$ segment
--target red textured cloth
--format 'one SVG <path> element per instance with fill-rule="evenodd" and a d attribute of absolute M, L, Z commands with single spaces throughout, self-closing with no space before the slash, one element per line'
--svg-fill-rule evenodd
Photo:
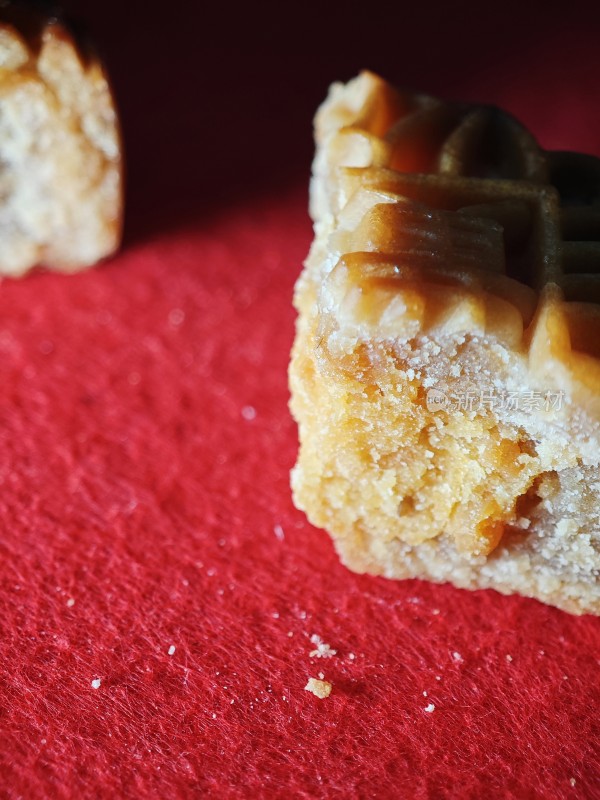
<path fill-rule="evenodd" d="M 129 160 L 129 215 L 123 253 L 97 270 L 71 277 L 39 273 L 0 288 L 0 798 L 34 798 L 595 798 L 600 797 L 600 624 L 594 617 L 577 618 L 524 598 L 353 575 L 339 564 L 327 534 L 312 528 L 291 503 L 288 476 L 297 448 L 296 429 L 288 414 L 286 370 L 293 334 L 292 287 L 312 237 L 306 209 L 312 113 L 330 82 L 369 67 L 400 83 L 443 95 L 501 102 L 523 118 L 547 146 L 600 151 L 598 20 L 567 26 L 558 14 L 542 23 L 522 2 L 497 13 L 464 2 L 436 13 L 426 5 L 398 20 L 327 13 L 286 21 L 277 9 L 257 19 L 257 9 L 210 11 L 175 2 L 168 7 L 134 3 L 126 12 L 115 1 L 78 8 L 104 45 L 121 105 Z M 303 690 L 308 679 L 321 673 L 334 685 L 326 701 Z M 315 634 L 337 651 L 330 659 L 311 656 Z M 510 30 L 518 11 L 521 29 Z"/>

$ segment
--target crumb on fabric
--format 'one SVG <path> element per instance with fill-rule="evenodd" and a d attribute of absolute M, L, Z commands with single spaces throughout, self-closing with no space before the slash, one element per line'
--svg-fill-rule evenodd
<path fill-rule="evenodd" d="M 248 405 L 243 407 L 241 411 L 242 416 L 245 420 L 250 421 L 254 420 L 256 417 L 256 409 L 253 407 Z"/>
<path fill-rule="evenodd" d="M 73 607 L 75 603 L 75 599 L 71 597 L 71 598 L 68 599 L 66 603 L 67 607 Z"/>
<path fill-rule="evenodd" d="M 168 655 L 171 656 L 175 653 L 176 649 L 175 645 L 171 645 L 168 650 Z"/>
<path fill-rule="evenodd" d="M 462 656 L 459 652 L 455 651 L 452 654 L 452 658 L 457 662 L 462 662 L 463 660 Z"/>
<path fill-rule="evenodd" d="M 513 661 L 513 657 L 509 654 L 508 653 L 505 657 L 507 662 L 509 662 L 509 663 Z"/>
<path fill-rule="evenodd" d="M 175 326 L 179 326 L 184 322 L 185 318 L 185 313 L 182 309 L 178 308 L 173 308 L 169 313 L 168 317 L 169 323 Z"/>
<path fill-rule="evenodd" d="M 93 689 L 99 689 L 101 685 L 101 679 L 94 679 L 91 681 L 91 685 Z"/>
<path fill-rule="evenodd" d="M 311 643 L 315 644 L 317 648 L 310 652 L 309 657 L 328 658 L 332 657 L 337 654 L 336 650 L 331 648 L 329 644 L 325 643 L 320 636 L 313 634 L 310 639 Z"/>
<path fill-rule="evenodd" d="M 279 541 L 283 541 L 285 537 L 285 534 L 283 528 L 280 524 L 276 524 L 274 527 L 274 533 L 276 537 Z"/>
<path fill-rule="evenodd" d="M 349 653 L 348 658 L 351 660 L 355 660 L 356 657 L 354 653 L 350 652 L 352 653 Z"/>
<path fill-rule="evenodd" d="M 321 699 L 325 699 L 331 694 L 332 688 L 332 684 L 326 681 L 313 678 L 309 678 L 307 685 L 305 687 L 305 691 L 308 691 L 312 693 L 317 697 Z"/>
<path fill-rule="evenodd" d="M 576 784 L 576 779 L 572 777 L 570 779 L 570 784 L 573 788 Z"/>
<path fill-rule="evenodd" d="M 429 713 L 433 713 L 434 709 L 435 711 L 435 706 L 433 703 L 429 703 L 424 709 L 425 712 Z"/>

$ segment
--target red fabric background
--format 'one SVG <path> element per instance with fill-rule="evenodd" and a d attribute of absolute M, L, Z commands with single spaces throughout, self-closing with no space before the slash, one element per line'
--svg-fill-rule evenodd
<path fill-rule="evenodd" d="M 104 47 L 121 103 L 129 161 L 128 232 L 121 255 L 97 269 L 71 278 L 43 273 L 0 285 L 0 796 L 8 798 L 600 798 L 600 627 L 596 618 L 575 618 L 527 599 L 353 575 L 339 564 L 327 535 L 310 527 L 291 502 L 287 476 L 297 449 L 296 430 L 287 411 L 286 367 L 293 334 L 292 287 L 312 237 L 306 210 L 312 114 L 328 83 L 369 67 L 402 84 L 445 95 L 501 102 L 525 119 L 546 146 L 600 151 L 598 18 L 539 17 L 533 7 L 453 4 L 451 9 L 402 9 L 391 20 L 382 9 L 299 11 L 288 20 L 281 9 L 192 8 L 183 2 L 160 5 L 111 2 L 78 6 Z M 321 670 L 334 686 L 330 699 L 320 700 L 303 689 Z M 314 633 L 338 651 L 331 659 L 310 658 Z"/>

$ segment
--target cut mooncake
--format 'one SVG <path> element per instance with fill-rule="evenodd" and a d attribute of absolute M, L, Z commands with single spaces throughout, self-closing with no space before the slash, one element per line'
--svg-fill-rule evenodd
<path fill-rule="evenodd" d="M 316 116 L 316 154 L 310 191 L 315 240 L 296 288 L 297 332 L 290 368 L 291 408 L 299 426 L 300 452 L 291 477 L 295 502 L 314 524 L 328 530 L 344 563 L 354 570 L 398 578 L 418 577 L 471 589 L 488 588 L 530 596 L 575 613 L 600 612 L 600 160 L 582 154 L 545 151 L 516 119 L 493 107 L 443 102 L 430 97 L 400 92 L 367 71 L 347 84 L 334 84 Z"/>
<path fill-rule="evenodd" d="M 119 247 L 122 225 L 122 157 L 118 118 L 104 67 L 88 40 L 79 35 L 49 4 L 1 1 L 0 12 L 0 275 L 20 276 L 36 264 L 63 271 L 73 271 L 92 264 L 114 252 Z"/>

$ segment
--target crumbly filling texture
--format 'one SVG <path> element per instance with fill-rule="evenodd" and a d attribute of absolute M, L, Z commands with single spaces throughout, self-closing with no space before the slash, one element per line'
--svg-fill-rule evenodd
<path fill-rule="evenodd" d="M 504 591 L 522 591 L 574 611 L 599 608 L 600 525 L 597 429 L 568 405 L 540 410 L 537 389 L 523 390 L 525 371 L 514 356 L 491 342 L 464 335 L 394 342 L 362 342 L 345 349 L 336 341 L 331 348 L 314 323 L 301 321 L 291 369 L 292 409 L 300 424 L 301 451 L 292 479 L 295 501 L 315 524 L 331 531 L 341 556 L 349 566 L 397 578 L 415 575 L 454 582 L 463 586 L 491 586 Z M 491 398 L 503 396 L 535 398 L 536 402 L 520 409 L 494 407 Z M 432 391 L 443 394 L 452 406 L 427 406 Z M 482 384 L 490 389 L 481 398 Z"/>

